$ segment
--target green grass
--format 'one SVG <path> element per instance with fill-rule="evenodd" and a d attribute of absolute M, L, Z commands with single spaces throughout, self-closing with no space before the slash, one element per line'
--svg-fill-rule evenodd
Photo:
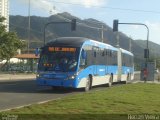
<path fill-rule="evenodd" d="M 23 113 L 23 117 L 28 115 L 33 117 L 34 117 L 34 119 L 38 118 L 45 119 L 45 118 L 50 119 L 56 119 L 60 118 L 71 119 L 91 119 L 95 120 L 99 118 L 102 119 L 106 119 L 106 118 L 110 119 L 114 116 L 116 116 L 115 119 L 128 119 L 128 114 L 160 114 L 160 84 L 151 84 L 137 83 L 139 84 L 134 84 L 122 85 L 109 88 L 106 88 L 99 91 L 93 91 L 85 93 L 75 94 L 77 95 L 71 95 L 59 100 L 56 100 L 39 105 L 36 104 L 29 106 L 23 108 L 10 110 L 11 111 L 1 112 L 4 114 L 17 114 L 22 115 Z"/>

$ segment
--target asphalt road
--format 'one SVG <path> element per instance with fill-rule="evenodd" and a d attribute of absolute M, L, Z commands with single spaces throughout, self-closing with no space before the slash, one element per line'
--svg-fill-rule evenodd
<path fill-rule="evenodd" d="M 65 97 L 65 96 L 78 93 L 83 92 L 82 90 L 64 89 L 53 90 L 53 89 L 49 87 L 37 86 L 35 80 L 31 80 L 32 79 L 28 80 L 20 80 L 4 81 L 0 81 L 0 111 L 1 111 L 13 108 L 20 107 L 36 103 L 40 103 L 45 101 L 57 99 Z M 102 89 L 104 88 L 104 86 L 100 86 L 102 87 L 93 88 L 93 90 Z M 139 75 L 136 75 L 135 78 L 138 79 Z"/>
<path fill-rule="evenodd" d="M 35 80 L 21 80 L 23 81 L 18 80 L 14 80 L 14 81 L 0 82 L 0 111 L 5 110 L 12 108 L 19 107 L 26 105 L 28 105 L 40 102 L 56 99 L 64 97 L 64 96 L 78 92 L 80 91 L 77 91 L 69 89 L 57 90 L 53 90 L 52 88 L 48 87 L 42 87 L 44 86 L 38 87 L 36 84 Z"/>

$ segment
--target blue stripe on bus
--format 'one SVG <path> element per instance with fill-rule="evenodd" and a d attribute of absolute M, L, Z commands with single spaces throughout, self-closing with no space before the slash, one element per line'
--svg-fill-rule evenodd
<path fill-rule="evenodd" d="M 79 73 L 75 79 L 73 80 L 66 80 L 67 78 L 63 76 L 62 78 L 60 74 L 56 76 L 58 77 L 53 79 L 51 78 L 52 74 L 48 74 L 48 79 L 41 77 L 43 78 L 37 78 L 37 82 L 40 86 L 41 85 L 58 86 L 69 87 L 77 88 L 78 85 L 81 80 L 81 79 L 86 78 L 87 78 L 90 73 L 93 76 L 101 76 L 110 75 L 112 73 L 114 75 L 116 75 L 118 71 L 117 72 L 118 68 L 117 66 L 113 66 L 99 65 L 94 65 L 90 66 L 84 69 L 80 72 Z M 122 74 L 124 74 L 133 73 L 134 69 L 130 67 L 126 67 L 122 66 Z M 68 76 L 72 75 L 74 73 L 70 74 L 72 73 L 68 74 Z"/>

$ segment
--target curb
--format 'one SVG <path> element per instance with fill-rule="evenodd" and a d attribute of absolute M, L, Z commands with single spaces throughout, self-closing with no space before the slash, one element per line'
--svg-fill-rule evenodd
<path fill-rule="evenodd" d="M 33 74 L 29 75 L 22 75 L 24 74 L 20 75 L 6 74 L 0 74 L 0 81 L 6 81 L 19 80 L 23 80 L 28 79 L 26 80 L 31 79 L 36 79 L 36 75 Z"/>

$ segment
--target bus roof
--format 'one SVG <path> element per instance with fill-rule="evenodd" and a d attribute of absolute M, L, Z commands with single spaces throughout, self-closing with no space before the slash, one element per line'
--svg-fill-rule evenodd
<path fill-rule="evenodd" d="M 105 48 L 116 51 L 118 50 L 117 48 L 105 43 L 99 42 L 88 38 L 80 37 L 61 37 L 57 38 L 47 43 L 45 46 L 68 46 L 72 47 L 72 46 L 76 47 L 80 47 L 84 44 L 88 44 L 87 43 L 92 45 L 95 46 Z M 132 56 L 134 55 L 130 52 L 124 49 L 120 48 L 122 52 L 123 53 L 128 54 Z"/>
<path fill-rule="evenodd" d="M 120 48 L 122 52 L 123 53 L 133 56 L 133 53 L 130 52 L 124 49 Z"/>
<path fill-rule="evenodd" d="M 57 38 L 52 41 L 49 42 L 45 45 L 48 46 L 70 46 L 81 47 L 83 43 L 87 40 L 87 38 L 79 37 L 59 37 L 61 38 Z"/>
<path fill-rule="evenodd" d="M 99 47 L 97 46 L 110 49 L 115 50 L 116 50 L 118 49 L 108 44 L 99 42 L 94 40 L 88 39 L 90 38 L 78 37 L 59 37 L 61 38 L 57 38 L 47 43 L 46 46 L 70 46 L 81 47 L 84 43 L 88 43 L 90 44 Z"/>
<path fill-rule="evenodd" d="M 99 42 L 94 40 L 89 40 L 90 42 L 96 46 L 98 46 L 104 48 L 110 49 L 116 51 L 117 51 L 117 48 L 114 47 L 106 43 Z"/>

